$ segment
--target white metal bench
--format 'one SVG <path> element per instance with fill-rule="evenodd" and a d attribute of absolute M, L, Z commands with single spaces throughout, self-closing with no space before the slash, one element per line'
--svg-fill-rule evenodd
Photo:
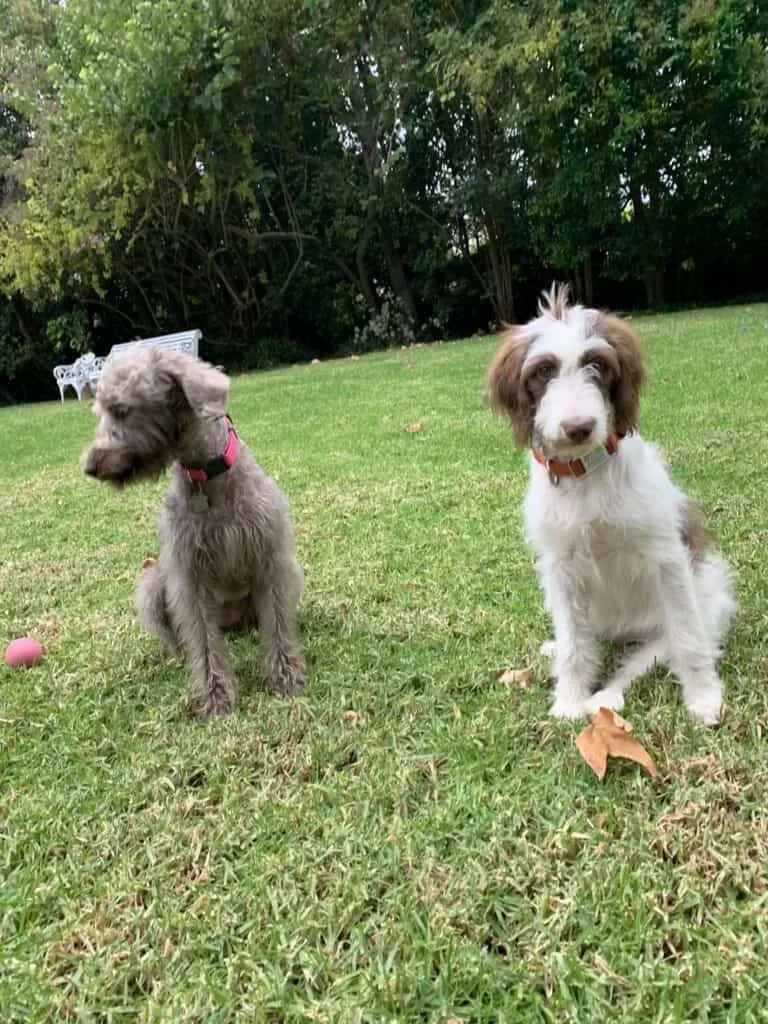
<path fill-rule="evenodd" d="M 107 358 L 111 359 L 124 353 L 134 348 L 150 345 L 173 350 L 197 357 L 199 344 L 202 334 L 201 330 L 192 330 L 146 339 L 141 339 L 113 345 Z"/>
<path fill-rule="evenodd" d="M 94 353 L 90 352 L 78 358 L 73 364 L 55 366 L 53 372 L 60 394 L 60 400 L 64 401 L 65 392 L 67 387 L 72 387 L 75 391 L 78 400 L 82 400 L 87 388 L 92 392 L 106 362 L 105 357 L 97 357 Z"/>
<path fill-rule="evenodd" d="M 74 364 L 56 366 L 53 371 L 60 393 L 61 401 L 64 402 L 64 392 L 68 386 L 73 387 L 80 401 L 88 388 L 93 391 L 107 361 L 119 356 L 134 348 L 150 345 L 173 350 L 197 357 L 202 332 L 196 329 L 147 339 L 139 339 L 114 345 L 111 349 L 107 357 L 97 357 L 92 353 L 87 353 L 79 358 Z"/>

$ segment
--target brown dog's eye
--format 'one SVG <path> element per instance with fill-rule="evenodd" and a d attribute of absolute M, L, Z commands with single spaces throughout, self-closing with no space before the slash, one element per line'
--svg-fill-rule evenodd
<path fill-rule="evenodd" d="M 546 382 L 552 379 L 556 374 L 556 367 L 550 363 L 543 363 L 534 370 L 534 377 L 539 381 Z"/>
<path fill-rule="evenodd" d="M 612 376 L 613 371 L 609 363 L 601 358 L 590 360 L 586 367 L 592 377 L 598 381 L 608 381 Z"/>
<path fill-rule="evenodd" d="M 591 350 L 584 353 L 580 362 L 588 378 L 598 383 L 603 383 L 612 379 L 618 371 L 610 354 L 607 350 L 599 351 Z"/>

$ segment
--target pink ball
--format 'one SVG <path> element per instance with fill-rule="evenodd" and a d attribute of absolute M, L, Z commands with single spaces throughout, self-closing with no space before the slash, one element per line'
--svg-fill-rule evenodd
<path fill-rule="evenodd" d="M 12 667 L 31 667 L 39 663 L 43 655 L 43 648 L 37 641 L 30 637 L 21 637 L 12 641 L 8 646 L 5 653 L 5 663 Z"/>

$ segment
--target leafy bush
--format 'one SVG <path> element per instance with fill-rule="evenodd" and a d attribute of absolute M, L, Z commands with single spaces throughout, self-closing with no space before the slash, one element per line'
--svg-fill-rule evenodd
<path fill-rule="evenodd" d="M 65 352 L 71 350 L 81 353 L 88 351 L 91 344 L 88 316 L 84 308 L 76 308 L 48 319 L 45 325 L 45 335 L 53 350 L 57 353 Z"/>
<path fill-rule="evenodd" d="M 373 313 L 364 327 L 355 327 L 351 349 L 356 353 L 365 353 L 377 350 L 412 344 L 416 339 L 416 329 L 401 300 L 390 293 L 386 295 L 379 309 Z"/>

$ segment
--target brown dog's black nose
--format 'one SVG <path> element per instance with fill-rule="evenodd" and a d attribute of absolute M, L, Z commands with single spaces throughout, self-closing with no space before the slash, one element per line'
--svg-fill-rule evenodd
<path fill-rule="evenodd" d="M 586 441 L 590 436 L 597 422 L 595 418 L 580 417 L 562 421 L 561 427 L 568 440 L 578 444 Z"/>

